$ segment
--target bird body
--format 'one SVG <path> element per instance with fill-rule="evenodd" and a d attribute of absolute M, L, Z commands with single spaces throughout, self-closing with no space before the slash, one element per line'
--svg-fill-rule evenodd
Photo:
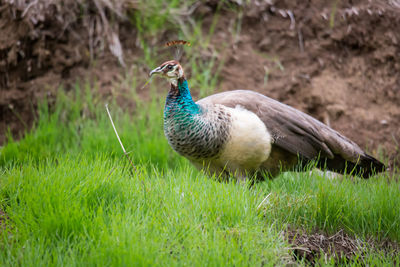
<path fill-rule="evenodd" d="M 382 171 L 386 168 L 382 163 L 367 154 L 355 143 L 319 121 L 304 113 L 291 107 L 253 91 L 243 90 L 230 91 L 212 95 L 195 102 L 193 100 L 182 68 L 178 62 L 168 60 L 149 74 L 159 73 L 170 80 L 171 86 L 166 101 L 164 112 L 164 131 L 169 143 L 174 150 L 191 161 L 198 168 L 206 169 L 211 173 L 231 175 L 242 177 L 262 173 L 268 173 L 273 177 L 281 171 L 289 170 L 297 166 L 314 160 L 318 161 L 319 167 L 342 173 L 354 170 L 364 177 L 368 177 L 375 171 Z"/>
<path fill-rule="evenodd" d="M 258 116 L 252 112 L 245 109 L 240 106 L 236 106 L 235 108 L 226 107 L 227 112 L 231 114 L 231 125 L 228 139 L 224 145 L 219 156 L 220 166 L 227 168 L 228 172 L 234 173 L 239 176 L 245 176 L 247 172 L 252 173 L 256 172 L 269 157 L 271 150 L 272 140 L 269 132 L 264 123 L 260 120 Z"/>

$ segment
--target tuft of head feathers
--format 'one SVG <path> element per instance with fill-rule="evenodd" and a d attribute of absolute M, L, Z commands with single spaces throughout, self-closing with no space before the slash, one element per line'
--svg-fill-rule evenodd
<path fill-rule="evenodd" d="M 176 45 L 184 45 L 191 46 L 191 43 L 187 41 L 181 40 L 172 40 L 174 41 L 170 41 L 165 43 L 165 47 L 168 47 Z"/>
<path fill-rule="evenodd" d="M 182 56 L 183 52 L 183 51 L 182 47 L 186 45 L 187 46 L 191 46 L 191 43 L 187 41 L 183 40 L 171 40 L 173 41 L 166 42 L 164 46 L 167 47 L 173 47 L 175 51 L 174 56 L 174 57 L 176 60 L 180 60 Z"/>

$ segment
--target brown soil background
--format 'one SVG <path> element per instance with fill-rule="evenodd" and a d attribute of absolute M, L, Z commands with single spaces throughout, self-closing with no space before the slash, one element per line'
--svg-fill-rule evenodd
<path fill-rule="evenodd" d="M 326 1 L 319 0 L 307 1 L 253 1 L 243 6 L 240 1 L 231 1 L 236 11 L 225 6 L 220 9 L 215 31 L 208 48 L 199 52 L 206 61 L 211 55 L 206 51 L 218 52 L 218 59 L 224 61 L 216 91 L 247 89 L 260 92 L 308 113 L 342 133 L 376 156 L 381 152 L 392 160 L 400 159 L 400 2 L 395 0 L 379 1 L 358 0 Z M 23 10 L 14 9 L 4 3 L 0 9 L 0 145 L 6 142 L 5 132 L 9 128 L 14 136 L 18 137 L 33 124 L 38 99 L 46 95 L 53 99 L 62 84 L 65 91 L 72 89 L 76 81 L 95 78 L 104 96 L 117 95 L 113 86 L 131 74 L 131 65 L 140 70 L 136 75 L 145 79 L 149 69 L 156 66 L 144 66 L 137 63 L 143 52 L 139 46 L 134 25 L 124 21 L 116 25 L 124 52 L 124 58 L 127 68 L 120 67 L 117 59 L 106 50 L 97 49 L 101 44 L 92 47 L 87 45 L 90 35 L 77 21 L 72 21 L 64 28 L 66 17 L 52 17 L 52 9 L 35 21 L 29 20 Z M 203 31 L 207 33 L 215 16 L 219 1 L 205 1 L 196 6 L 191 14 L 194 18 L 203 20 Z M 166 32 L 161 36 L 153 38 L 154 46 L 170 39 L 173 34 Z M 122 107 L 135 107 L 125 98 L 119 96 Z M 160 63 L 168 57 L 160 55 Z M 191 89 L 196 96 L 196 87 Z M 93 52 L 96 59 L 93 65 Z M 191 70 L 187 69 L 189 79 Z"/>

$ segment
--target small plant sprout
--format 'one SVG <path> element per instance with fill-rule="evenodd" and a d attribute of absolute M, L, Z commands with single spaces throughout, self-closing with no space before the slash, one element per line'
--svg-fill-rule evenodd
<path fill-rule="evenodd" d="M 145 83 L 140 89 L 141 90 L 143 90 L 150 82 L 152 77 L 149 77 Z M 107 105 L 106 106 L 107 108 Z"/>

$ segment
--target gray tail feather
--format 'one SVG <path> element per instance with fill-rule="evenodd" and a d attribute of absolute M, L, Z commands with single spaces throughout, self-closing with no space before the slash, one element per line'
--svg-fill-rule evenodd
<path fill-rule="evenodd" d="M 375 158 L 367 154 L 364 155 L 366 156 L 361 157 L 360 161 L 357 165 L 361 167 L 362 169 L 360 174 L 365 178 L 367 178 L 374 174 L 381 172 L 383 172 L 386 170 L 386 166 L 381 162 Z"/>
<path fill-rule="evenodd" d="M 317 166 L 321 168 L 325 168 L 331 171 L 337 172 L 342 174 L 347 173 L 358 175 L 364 178 L 368 178 L 373 175 L 377 173 L 382 172 L 386 170 L 386 166 L 381 162 L 368 154 L 364 154 L 366 155 L 361 156 L 359 162 L 355 163 L 344 160 L 340 155 L 335 155 L 334 159 L 322 159 L 318 162 Z"/>

